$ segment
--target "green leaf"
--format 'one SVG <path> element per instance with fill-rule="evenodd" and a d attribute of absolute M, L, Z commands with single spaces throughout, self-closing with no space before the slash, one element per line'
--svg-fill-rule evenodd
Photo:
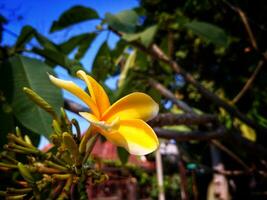
<path fill-rule="evenodd" d="M 130 53 L 125 63 L 125 65 L 124 65 L 122 70 L 121 71 L 120 76 L 118 82 L 118 87 L 119 87 L 123 86 L 128 74 L 128 71 L 133 67 L 134 67 L 135 64 L 137 51 L 135 49 L 134 51 Z"/>
<path fill-rule="evenodd" d="M 36 32 L 35 35 L 35 36 L 37 40 L 43 47 L 43 48 L 55 51 L 58 51 L 59 50 L 58 46 L 51 41 L 49 39 L 42 35 Z"/>
<path fill-rule="evenodd" d="M 129 154 L 125 149 L 121 147 L 117 147 L 117 154 L 122 164 L 123 165 L 124 165 L 128 162 Z"/>
<path fill-rule="evenodd" d="M 206 22 L 194 21 L 188 23 L 187 24 L 186 22 L 185 27 L 191 30 L 197 35 L 210 42 L 216 45 L 221 46 L 227 47 L 229 43 L 228 36 L 225 32 L 224 30 L 217 26 Z"/>
<path fill-rule="evenodd" d="M 98 19 L 99 17 L 97 13 L 94 9 L 82 6 L 75 6 L 71 8 L 63 13 L 60 17 L 58 21 L 54 21 L 50 30 L 51 33 L 57 31 L 61 30 L 68 27 L 81 22 L 88 21 L 86 20 Z"/>
<path fill-rule="evenodd" d="M 123 40 L 119 40 L 116 45 L 114 49 L 113 49 L 111 53 L 112 57 L 116 58 L 116 59 L 123 54 L 124 50 L 127 49 L 127 43 Z"/>
<path fill-rule="evenodd" d="M 34 35 L 36 32 L 37 31 L 30 26 L 24 26 L 21 31 L 17 40 L 15 46 L 16 49 L 20 49 L 24 48 L 25 44 L 29 42 L 34 36 Z"/>
<path fill-rule="evenodd" d="M 113 60 L 111 56 L 111 51 L 107 43 L 108 42 L 104 42 L 99 49 L 94 61 L 93 64 L 92 72 L 96 79 L 99 80 L 105 80 L 114 70 L 114 64 Z"/>
<path fill-rule="evenodd" d="M 75 36 L 71 38 L 67 41 L 59 45 L 62 51 L 66 54 L 67 54 L 71 53 L 74 49 L 78 47 L 78 50 L 74 57 L 76 58 L 74 59 L 80 60 L 85 54 L 89 48 L 93 40 L 95 39 L 96 35 L 97 34 L 92 33 L 86 34 L 88 33 L 84 34 L 83 34 Z"/>
<path fill-rule="evenodd" d="M 249 140 L 253 142 L 257 141 L 256 140 L 257 135 L 255 131 L 250 127 L 247 125 L 243 123 L 241 123 L 240 128 L 241 132 L 243 136 L 244 137 Z"/>
<path fill-rule="evenodd" d="M 66 53 L 64 54 L 69 54 L 77 47 L 79 47 L 78 51 L 79 53 L 79 50 L 83 52 L 84 53 L 83 51 L 86 51 L 89 47 L 92 41 L 95 39 L 96 35 L 97 34 L 91 33 L 86 33 L 84 34 L 78 35 L 71 38 L 65 42 L 59 45 L 60 48 L 62 52 Z M 86 49 L 83 47 L 88 46 Z M 83 50 L 80 50 L 81 49 Z"/>
<path fill-rule="evenodd" d="M 114 15 L 110 13 L 106 13 L 104 21 L 111 27 L 117 31 L 127 33 L 131 33 L 135 32 L 136 28 L 136 27 L 138 24 L 138 17 L 137 13 L 133 10 L 126 10 Z"/>
<path fill-rule="evenodd" d="M 83 69 L 82 65 L 78 62 L 80 61 L 70 59 L 65 55 L 59 52 L 60 51 L 55 51 L 48 49 L 43 49 L 33 48 L 32 51 L 47 59 L 47 63 L 52 66 L 59 65 L 65 68 L 72 74 L 76 74 L 76 71 L 80 70 L 78 69 Z"/>
<path fill-rule="evenodd" d="M 157 25 L 154 25 L 147 28 L 143 31 L 138 33 L 135 33 L 123 34 L 122 38 L 127 41 L 129 42 L 136 41 L 140 41 L 144 46 L 148 47 L 151 43 L 153 40 L 157 30 Z"/>
<path fill-rule="evenodd" d="M 16 49 L 20 49 L 21 50 L 34 36 L 36 39 L 44 48 L 54 50 L 54 51 L 58 51 L 58 46 L 51 41 L 46 37 L 36 31 L 35 29 L 30 26 L 24 26 L 17 40 L 15 45 Z"/>
<path fill-rule="evenodd" d="M 88 37 L 86 37 L 80 45 L 76 54 L 75 55 L 75 59 L 79 60 L 84 57 L 85 54 L 89 48 L 92 42 L 92 41 L 95 37 L 95 34 L 94 36 Z"/>
<path fill-rule="evenodd" d="M 12 107 L 13 113 L 19 122 L 24 126 L 35 133 L 46 136 L 48 138 L 52 131 L 51 127 L 52 119 L 50 115 L 38 107 L 31 101 L 28 98 L 22 90 L 23 87 L 28 87 L 32 89 L 42 97 L 53 106 L 57 112 L 63 104 L 62 96 L 60 90 L 50 83 L 47 72 L 52 73 L 52 70 L 45 64 L 37 60 L 21 56 L 14 56 L 8 60 L 8 63 L 4 66 L 5 82 L 7 88 L 11 86 L 10 90 L 11 96 L 8 97 Z"/>

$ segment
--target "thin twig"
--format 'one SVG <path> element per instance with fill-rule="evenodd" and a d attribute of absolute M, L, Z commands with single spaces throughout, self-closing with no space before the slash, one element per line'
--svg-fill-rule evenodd
<path fill-rule="evenodd" d="M 184 111 L 188 113 L 194 113 L 194 112 L 191 107 L 186 104 L 186 103 L 182 101 L 177 99 L 174 94 L 165 87 L 162 84 L 151 78 L 149 78 L 149 81 L 148 79 L 150 85 L 159 91 L 161 94 L 162 95 L 168 98 L 169 99 L 176 105 Z"/>
<path fill-rule="evenodd" d="M 163 129 L 156 127 L 155 126 L 154 130 L 158 136 L 159 137 L 167 139 L 175 139 L 175 140 L 180 142 L 183 141 L 189 141 L 193 140 L 202 141 L 214 139 L 223 137 L 226 133 L 227 132 L 225 128 L 224 127 L 220 127 L 213 131 L 208 132 L 198 131 L 178 131 Z"/>
<path fill-rule="evenodd" d="M 247 16 L 246 15 L 239 7 L 233 5 L 229 2 L 225 0 L 222 1 L 227 5 L 227 6 L 238 14 L 241 19 L 242 22 L 245 28 L 250 40 L 250 42 L 252 46 L 255 50 L 258 50 L 257 43 L 253 33 L 250 27 Z"/>
<path fill-rule="evenodd" d="M 64 99 L 64 108 L 74 113 L 79 114 L 79 112 L 90 112 L 89 108 L 81 105 L 82 104 L 79 104 L 73 101 L 68 99 Z"/>
<path fill-rule="evenodd" d="M 245 170 L 249 171 L 249 169 L 250 169 L 248 165 L 247 165 L 234 153 L 229 149 L 223 145 L 218 141 L 214 140 L 211 140 L 211 143 L 219 149 L 224 152 L 234 160 L 242 166 L 243 166 Z"/>
<path fill-rule="evenodd" d="M 241 19 L 248 34 L 252 47 L 256 50 L 258 50 L 258 48 L 256 40 L 254 35 L 251 29 L 247 19 L 246 15 L 241 9 L 236 7 L 235 11 L 236 9 L 236 11 L 239 15 Z"/>
<path fill-rule="evenodd" d="M 263 59 L 263 60 L 267 61 L 267 55 L 259 51 L 256 39 L 250 27 L 249 22 L 253 22 L 253 20 L 248 18 L 244 12 L 239 7 L 235 6 L 226 0 L 222 0 L 228 7 L 234 11 L 239 15 L 244 26 L 249 37 L 251 45 L 256 51 L 262 55 Z M 259 26 L 257 23 L 256 25 L 259 27 Z"/>
<path fill-rule="evenodd" d="M 251 86 L 257 75 L 261 69 L 264 64 L 265 64 L 265 60 L 261 60 L 258 64 L 256 68 L 252 74 L 246 82 L 242 89 L 240 91 L 234 98 L 231 102 L 233 104 L 237 103 L 246 92 Z M 267 56 L 267 52 L 263 53 Z"/>

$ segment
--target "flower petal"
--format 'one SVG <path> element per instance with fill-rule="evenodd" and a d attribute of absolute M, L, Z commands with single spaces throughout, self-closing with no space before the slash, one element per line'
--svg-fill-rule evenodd
<path fill-rule="evenodd" d="M 109 99 L 105 91 L 101 85 L 94 79 L 90 76 L 85 73 L 84 71 L 80 70 L 77 72 L 77 76 L 86 82 L 86 83 L 92 99 L 96 104 L 100 113 L 100 114 L 105 112 L 110 105 Z"/>
<path fill-rule="evenodd" d="M 112 132 L 118 130 L 118 129 L 120 125 L 120 121 L 119 117 L 114 119 L 111 123 L 107 123 L 103 121 L 99 121 L 95 116 L 87 112 L 79 112 L 80 115 L 88 121 L 91 122 L 89 123 L 95 127 L 101 128 L 102 129 L 106 131 L 110 131 Z"/>
<path fill-rule="evenodd" d="M 71 81 L 65 81 L 57 78 L 51 75 L 49 75 L 49 77 L 52 83 L 59 87 L 64 89 L 68 91 L 79 98 L 85 103 L 86 103 L 93 113 L 97 116 L 99 116 L 99 112 L 97 107 L 95 103 L 94 103 L 89 95 L 83 90 L 78 86 Z"/>
<path fill-rule="evenodd" d="M 147 121 L 155 117 L 158 113 L 159 108 L 157 103 L 149 96 L 143 93 L 136 92 L 128 95 L 120 99 L 111 106 L 104 114 L 101 120 L 105 120 L 109 122 L 113 120 L 115 118 L 120 116 L 120 120 L 129 119 L 141 119 L 145 121 Z"/>
<path fill-rule="evenodd" d="M 80 115 L 88 121 L 93 124 L 96 123 L 100 122 L 99 121 L 98 118 L 94 115 L 90 113 L 86 112 L 79 112 Z"/>
<path fill-rule="evenodd" d="M 159 144 L 158 139 L 152 128 L 142 120 L 137 119 L 133 119 L 131 120 L 124 120 L 120 121 L 120 126 L 118 130 L 119 131 L 111 132 L 107 132 L 102 129 L 100 133 L 106 137 L 106 139 L 110 141 L 115 144 L 115 145 L 124 147 L 130 154 L 139 155 L 145 155 L 150 153 L 157 149 L 157 148 Z"/>

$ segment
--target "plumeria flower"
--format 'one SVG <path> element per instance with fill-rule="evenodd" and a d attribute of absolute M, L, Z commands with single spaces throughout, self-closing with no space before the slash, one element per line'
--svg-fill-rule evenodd
<path fill-rule="evenodd" d="M 80 112 L 79 114 L 87 120 L 89 121 L 94 130 L 103 135 L 108 140 L 118 146 L 124 147 L 129 153 L 136 155 L 145 155 L 150 153 L 157 149 L 159 143 L 156 135 L 152 128 L 145 122 L 155 117 L 158 113 L 159 108 L 157 103 L 149 96 L 143 93 L 137 92 L 132 93 L 118 100 L 118 101 L 111 105 L 108 97 L 102 86 L 90 76 L 83 71 L 79 70 L 76 75 L 85 82 L 88 88 L 90 95 L 78 86 L 72 82 L 59 79 L 51 75 L 49 75 L 50 80 L 57 86 L 70 92 L 79 98 L 90 108 L 91 112 Z"/>

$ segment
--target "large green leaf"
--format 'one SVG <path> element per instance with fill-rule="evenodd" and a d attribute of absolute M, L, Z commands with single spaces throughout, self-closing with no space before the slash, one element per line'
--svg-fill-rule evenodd
<path fill-rule="evenodd" d="M 134 10 L 126 10 L 114 15 L 110 13 L 106 13 L 105 18 L 105 22 L 111 27 L 117 31 L 127 33 L 131 33 L 135 32 L 136 27 L 138 24 L 138 20 L 139 18 L 137 14 Z"/>
<path fill-rule="evenodd" d="M 221 46 L 227 47 L 229 43 L 228 35 L 226 34 L 224 30 L 217 26 L 206 22 L 194 21 L 187 23 L 184 26 L 191 30 L 196 34 L 206 40 L 216 45 Z"/>
<path fill-rule="evenodd" d="M 97 13 L 94 9 L 82 6 L 75 6 L 71 8 L 63 13 L 60 17 L 58 21 L 54 21 L 50 30 L 50 32 L 53 32 L 58 31 L 73 25 L 81 22 L 88 21 L 86 20 L 98 19 L 99 17 Z"/>
<path fill-rule="evenodd" d="M 52 131 L 51 126 L 52 119 L 50 115 L 38 107 L 26 96 L 22 90 L 23 87 L 28 87 L 32 89 L 42 97 L 54 107 L 57 112 L 63 104 L 63 99 L 60 90 L 53 85 L 51 83 L 48 78 L 47 72 L 52 74 L 52 70 L 45 64 L 37 60 L 21 56 L 15 56 L 10 58 L 7 63 L 4 67 L 5 79 L 5 83 L 8 89 L 9 86 L 9 100 L 11 104 L 13 113 L 19 122 L 28 129 L 34 132 L 44 136 L 48 137 Z"/>
<path fill-rule="evenodd" d="M 144 46 L 148 47 L 151 43 L 152 42 L 157 30 L 157 25 L 154 25 L 147 28 L 143 31 L 138 33 L 133 33 L 123 34 L 122 38 L 129 42 L 136 41 L 140 41 Z"/>
<path fill-rule="evenodd" d="M 94 76 L 95 76 L 97 80 L 105 80 L 108 76 L 109 75 L 113 73 L 114 69 L 114 62 L 111 55 L 111 51 L 106 41 L 101 46 L 94 60 L 93 65 L 92 72 Z"/>

